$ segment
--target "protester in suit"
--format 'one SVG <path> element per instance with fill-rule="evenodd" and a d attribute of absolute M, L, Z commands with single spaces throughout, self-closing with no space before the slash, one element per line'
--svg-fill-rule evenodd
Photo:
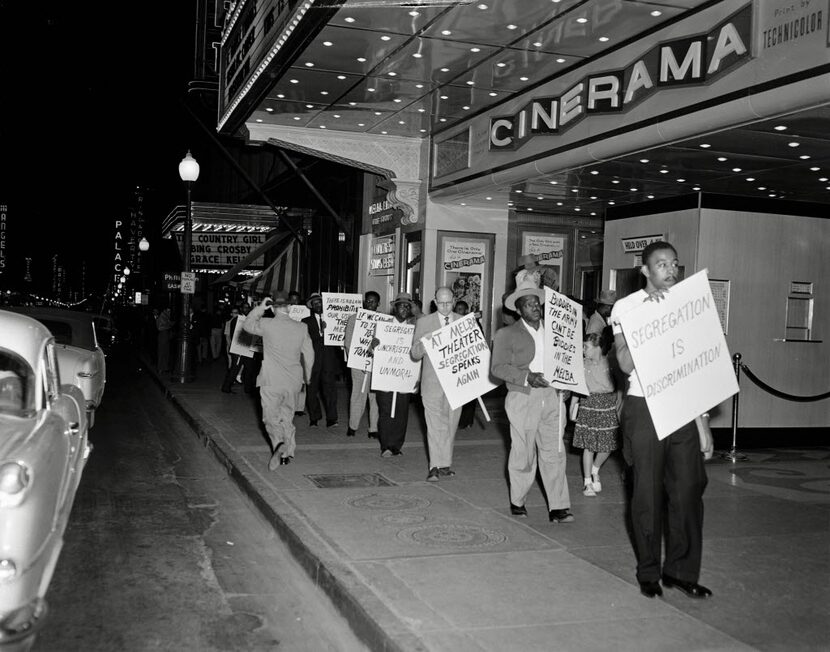
<path fill-rule="evenodd" d="M 637 577 L 642 595 L 651 598 L 662 595 L 660 578 L 664 587 L 676 587 L 692 598 L 706 598 L 712 595 L 712 591 L 698 583 L 702 557 L 703 493 L 707 483 L 704 459 L 712 456 L 711 430 L 706 435 L 704 443 L 693 420 L 659 441 L 646 401 L 640 380 L 619 322 L 621 316 L 641 306 L 644 301 L 660 301 L 678 280 L 677 252 L 669 242 L 660 241 L 648 245 L 643 251 L 641 273 L 646 277 L 646 288 L 617 301 L 612 310 L 610 319 L 613 329 L 617 363 L 622 371 L 629 374 L 629 385 L 622 411 L 623 452 L 625 460 L 631 467 L 633 482 L 630 509 L 637 561 Z M 666 533 L 665 559 L 661 565 L 664 529 Z M 667 524 L 664 528 L 664 504 Z"/>
<path fill-rule="evenodd" d="M 350 400 L 349 421 L 346 436 L 354 436 L 364 413 L 368 397 L 369 409 L 369 419 L 368 434 L 369 438 L 378 438 L 378 409 L 375 391 L 370 391 L 371 383 L 371 372 L 366 372 L 362 370 L 350 368 L 352 384 Z M 358 313 L 353 313 L 347 321 L 344 339 L 344 348 L 347 354 L 351 348 Z M 370 290 L 364 294 L 363 308 L 367 310 L 376 311 L 380 300 L 379 293 Z"/>
<path fill-rule="evenodd" d="M 274 470 L 277 466 L 288 464 L 293 460 L 295 449 L 295 429 L 293 421 L 296 398 L 305 377 L 309 376 L 314 360 L 314 350 L 307 328 L 288 317 L 288 294 L 279 290 L 272 299 L 266 296 L 261 303 L 250 312 L 243 324 L 243 329 L 252 334 L 261 336 L 263 343 L 263 363 L 256 382 L 259 389 L 265 427 L 272 445 L 272 456 L 269 462 L 269 469 Z M 273 305 L 274 319 L 263 319 L 263 314 Z"/>
<path fill-rule="evenodd" d="M 410 394 L 406 393 L 398 393 L 396 399 L 393 392 L 386 391 L 376 390 L 379 415 L 378 422 L 378 435 L 380 443 L 382 457 L 388 457 L 402 455 L 401 450 L 405 440 L 408 423 Z M 410 294 L 401 292 L 397 295 L 392 303 L 392 313 L 398 323 L 412 324 L 414 320 L 411 314 L 412 306 L 412 299 Z M 395 417 L 392 416 L 392 409 L 393 399 L 395 403 Z M 373 341 L 373 347 L 379 343 L 376 337 Z"/>
<path fill-rule="evenodd" d="M 427 428 L 427 438 L 429 462 L 428 482 L 436 482 L 442 477 L 451 477 L 456 474 L 451 468 L 454 441 L 461 412 L 461 408 L 451 409 L 446 396 L 421 340 L 443 327 L 462 317 L 453 311 L 454 297 L 452 290 L 448 287 L 441 287 L 436 290 L 434 301 L 437 311 L 418 319 L 412 345 L 411 355 L 414 360 L 422 360 L 421 385 L 421 396 Z"/>
<path fill-rule="evenodd" d="M 527 517 L 525 499 L 536 477 L 537 463 L 542 479 L 551 522 L 566 523 L 575 520 L 571 512 L 566 473 L 566 452 L 562 438 L 566 417 L 562 393 L 552 387 L 544 377 L 544 327 L 542 322 L 544 290 L 535 285 L 534 279 L 526 279 L 505 301 L 506 308 L 517 311 L 521 318 L 514 324 L 496 331 L 491 362 L 491 375 L 506 382 L 508 392 L 505 401 L 505 408 L 510 424 L 511 448 L 508 460 L 508 470 L 510 485 L 510 508 L 512 516 Z"/>
<path fill-rule="evenodd" d="M 326 415 L 326 422 L 327 428 L 338 425 L 336 389 L 335 381 L 339 363 L 337 356 L 339 352 L 336 347 L 327 347 L 324 343 L 324 334 L 326 325 L 322 318 L 322 295 L 314 292 L 305 303 L 312 313 L 301 321 L 306 325 L 313 344 L 315 356 L 310 379 L 307 387 L 306 407 L 309 414 L 310 426 L 316 427 L 322 417 L 321 402 L 321 395 Z"/>

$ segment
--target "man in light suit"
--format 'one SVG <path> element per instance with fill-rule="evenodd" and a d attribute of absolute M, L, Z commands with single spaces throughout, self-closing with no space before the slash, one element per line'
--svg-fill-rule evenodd
<path fill-rule="evenodd" d="M 513 325 L 497 330 L 491 361 L 491 372 L 493 376 L 505 381 L 508 391 L 505 401 L 505 408 L 510 424 L 511 446 L 508 462 L 511 514 L 520 517 L 527 517 L 525 501 L 536 476 L 538 454 L 538 466 L 543 482 L 551 522 L 566 523 L 575 520 L 569 510 L 570 504 L 566 475 L 566 453 L 562 438 L 566 416 L 560 391 L 552 388 L 544 376 L 544 329 L 542 321 L 544 292 L 531 281 L 525 281 L 504 302 L 508 309 L 518 312 L 520 319 Z"/>
<path fill-rule="evenodd" d="M 427 428 L 427 437 L 429 461 L 429 470 L 427 481 L 436 482 L 442 477 L 451 477 L 455 475 L 451 467 L 454 441 L 461 413 L 461 408 L 452 409 L 442 388 L 421 339 L 462 317 L 453 311 L 454 297 L 451 288 L 441 287 L 436 290 L 434 301 L 438 310 L 417 320 L 411 351 L 412 358 L 416 360 L 423 359 L 421 381 L 421 395 Z"/>
<path fill-rule="evenodd" d="M 269 470 L 275 470 L 278 465 L 286 465 L 293 460 L 295 449 L 295 429 L 293 422 L 296 399 L 305 379 L 309 378 L 314 361 L 314 349 L 306 325 L 296 322 L 288 316 L 288 293 L 277 291 L 273 300 L 268 296 L 249 313 L 242 326 L 245 331 L 263 338 L 263 361 L 256 383 L 259 387 L 265 427 L 272 445 L 273 453 L 269 463 Z M 269 307 L 273 307 L 274 318 L 262 320 L 263 315 Z"/>

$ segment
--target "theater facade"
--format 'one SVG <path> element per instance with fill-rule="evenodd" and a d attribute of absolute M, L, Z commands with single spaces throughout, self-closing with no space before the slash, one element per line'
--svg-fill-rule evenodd
<path fill-rule="evenodd" d="M 640 254 L 647 241 L 666 238 L 677 247 L 685 275 L 707 268 L 719 306 L 727 343 L 766 383 L 792 396 L 808 397 L 830 391 L 830 347 L 830 220 L 830 35 L 827 0 L 589 0 L 391 1 L 237 0 L 223 17 L 218 132 L 350 164 L 366 173 L 360 251 L 355 260 L 359 290 L 377 289 L 388 302 L 397 291 L 409 291 L 427 304 L 437 286 L 445 284 L 474 305 L 489 336 L 501 325 L 501 305 L 522 256 L 531 252 L 555 271 L 561 292 L 589 301 L 605 288 L 623 295 L 638 287 Z M 741 425 L 749 427 L 826 429 L 830 424 L 829 401 L 785 401 L 746 381 L 741 384 Z M 729 427 L 731 405 L 713 411 L 713 425 Z"/>

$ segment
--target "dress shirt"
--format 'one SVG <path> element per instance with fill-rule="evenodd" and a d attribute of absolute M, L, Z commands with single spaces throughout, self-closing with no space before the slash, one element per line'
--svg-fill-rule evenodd
<path fill-rule="evenodd" d="M 529 366 L 529 372 L 544 373 L 544 331 L 543 324 L 541 321 L 538 329 L 533 329 L 522 317 L 522 323 L 533 339 L 535 347 L 534 356 Z"/>

